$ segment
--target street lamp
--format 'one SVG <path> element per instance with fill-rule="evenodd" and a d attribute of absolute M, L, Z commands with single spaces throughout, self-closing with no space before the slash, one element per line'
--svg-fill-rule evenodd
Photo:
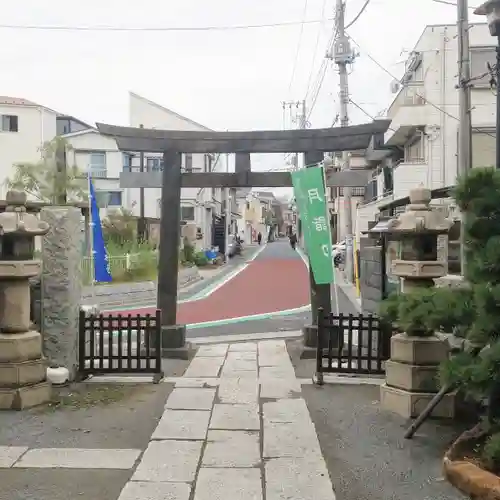
<path fill-rule="evenodd" d="M 474 10 L 474 14 L 486 16 L 489 28 L 490 34 L 497 38 L 496 57 L 495 75 L 497 95 L 496 104 L 496 110 L 497 114 L 496 119 L 496 168 L 500 170 L 500 95 L 499 91 L 500 87 L 500 0 L 488 0 Z"/>

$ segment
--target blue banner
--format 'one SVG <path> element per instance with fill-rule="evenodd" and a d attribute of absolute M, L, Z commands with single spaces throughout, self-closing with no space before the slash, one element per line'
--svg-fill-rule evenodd
<path fill-rule="evenodd" d="M 94 269 L 94 281 L 98 283 L 103 282 L 112 282 L 112 277 L 110 271 L 108 255 L 105 245 L 100 217 L 99 210 L 92 181 L 89 175 L 89 192 L 90 198 L 91 220 L 93 265 Z"/>

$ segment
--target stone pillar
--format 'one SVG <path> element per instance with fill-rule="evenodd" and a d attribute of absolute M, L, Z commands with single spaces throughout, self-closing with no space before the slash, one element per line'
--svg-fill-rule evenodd
<path fill-rule="evenodd" d="M 51 387 L 46 378 L 46 365 L 42 357 L 42 344 L 40 332 L 30 330 L 30 294 L 29 279 L 40 274 L 41 262 L 34 259 L 34 237 L 47 233 L 49 228 L 46 222 L 40 221 L 35 215 L 26 213 L 26 194 L 18 191 L 9 191 L 6 196 L 7 206 L 5 212 L 0 214 L 0 390 L 0 409 L 11 409 L 20 410 L 51 401 Z"/>
<path fill-rule="evenodd" d="M 79 312 L 82 293 L 81 259 L 82 237 L 80 208 L 67 207 L 45 207 L 41 213 L 41 219 L 49 224 L 50 229 L 43 239 L 42 251 L 43 271 L 41 283 L 41 306 L 43 349 L 51 367 L 63 367 L 68 368 L 70 379 L 74 379 L 78 366 L 78 344 Z"/>
<path fill-rule="evenodd" d="M 414 331 L 412 335 L 404 333 L 391 336 L 391 358 L 386 363 L 386 383 L 381 386 L 381 404 L 384 409 L 395 412 L 406 418 L 416 418 L 425 408 L 438 391 L 438 371 L 440 363 L 446 359 L 449 353 L 449 344 L 443 336 L 429 335 L 425 332 L 417 336 Z M 432 209 L 429 205 L 431 198 L 430 190 L 421 187 L 410 191 L 410 202 L 405 212 L 391 222 L 390 232 L 398 237 L 401 241 L 403 251 L 400 258 L 392 261 L 392 274 L 401 277 L 403 294 L 419 289 L 434 286 L 434 279 L 447 275 L 447 262 L 443 254 L 443 235 L 447 234 L 452 224 L 438 209 Z M 433 411 L 433 416 L 442 417 L 454 417 L 454 394 L 447 394 Z"/>

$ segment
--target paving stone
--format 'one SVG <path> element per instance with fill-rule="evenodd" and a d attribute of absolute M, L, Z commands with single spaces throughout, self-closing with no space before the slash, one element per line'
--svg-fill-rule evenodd
<path fill-rule="evenodd" d="M 184 374 L 184 376 L 188 378 L 209 377 L 218 377 L 219 372 L 224 362 L 225 358 L 223 357 L 195 357 L 191 362 L 188 368 Z"/>
<path fill-rule="evenodd" d="M 166 440 L 164 441 L 154 441 L 150 442 L 132 478 L 133 481 L 170 482 L 190 482 L 194 481 L 196 472 L 200 458 L 203 443 L 200 441 L 184 441 Z"/>
<path fill-rule="evenodd" d="M 277 352 L 286 350 L 286 346 L 285 341 L 281 340 L 275 340 L 269 339 L 271 340 L 263 340 L 258 342 L 258 348 L 259 354 L 262 352 L 269 351 L 267 352 L 275 351 Z"/>
<path fill-rule="evenodd" d="M 215 396 L 216 389 L 212 388 L 175 388 L 170 395 L 165 406 L 167 409 L 200 410 L 212 410 L 213 401 Z"/>
<path fill-rule="evenodd" d="M 296 379 L 294 371 L 292 366 L 283 365 L 279 366 L 269 366 L 261 367 L 259 371 L 259 378 L 262 380 L 282 380 L 280 379 L 294 380 Z"/>
<path fill-rule="evenodd" d="M 255 404 L 236 404 L 232 405 L 228 404 L 215 404 L 210 422 L 209 429 L 234 430 L 260 430 L 260 420 L 258 414 L 258 406 Z"/>
<path fill-rule="evenodd" d="M 10 468 L 22 455 L 28 451 L 28 447 L 6 446 L 0 446 L 0 468 Z"/>
<path fill-rule="evenodd" d="M 272 423 L 264 421 L 263 435 L 264 437 L 263 458 L 279 458 L 283 457 L 302 458 L 310 454 L 321 456 L 321 450 L 314 426 L 312 422 L 306 423 Z"/>
<path fill-rule="evenodd" d="M 117 500 L 189 500 L 191 489 L 191 485 L 184 483 L 172 483 L 150 482 L 143 482 L 129 481 L 125 486 Z"/>
<path fill-rule="evenodd" d="M 276 423 L 312 423 L 308 409 L 304 399 L 300 398 L 301 399 L 285 399 L 274 402 L 268 402 L 263 404 L 263 417 L 265 421 Z"/>
<path fill-rule="evenodd" d="M 229 344 L 216 344 L 214 345 L 210 345 L 200 346 L 196 354 L 196 358 L 203 357 L 225 357 L 228 350 Z"/>
<path fill-rule="evenodd" d="M 257 364 L 256 360 L 237 360 L 229 361 L 229 360 L 225 362 L 223 369 L 223 373 L 227 371 L 248 371 L 257 370 Z"/>
<path fill-rule="evenodd" d="M 170 377 L 166 379 L 166 382 L 171 383 L 175 383 L 175 387 L 192 387 L 196 388 L 213 387 L 217 387 L 219 384 L 219 380 L 214 378 L 197 378 L 175 377 Z"/>
<path fill-rule="evenodd" d="M 269 398 L 278 399 L 296 397 L 301 393 L 301 387 L 300 383 L 296 380 L 269 380 L 262 380 L 261 382 L 260 398 Z"/>
<path fill-rule="evenodd" d="M 224 431 L 212 430 L 208 432 L 207 444 L 203 456 L 202 467 L 230 467 L 234 468 L 245 467 L 254 467 L 259 465 L 261 460 L 260 456 L 259 439 L 259 432 L 237 431 Z"/>
<path fill-rule="evenodd" d="M 201 467 L 199 473 L 195 490 L 194 500 L 263 500 L 262 492 L 261 471 L 257 468 L 240 469 L 212 468 L 205 468 Z"/>
<path fill-rule="evenodd" d="M 265 467 L 266 487 L 266 500 L 334 500 L 336 499 L 325 463 L 322 457 L 313 455 L 303 459 L 291 458 L 285 458 L 272 459 L 266 462 Z"/>
<path fill-rule="evenodd" d="M 248 361 L 254 361 L 254 363 L 257 359 L 257 352 L 255 351 L 243 351 L 241 352 L 229 352 L 226 359 L 226 364 L 231 363 L 235 361 L 245 360 Z"/>
<path fill-rule="evenodd" d="M 256 368 L 255 370 L 241 371 L 227 370 L 223 370 L 222 374 L 221 375 L 221 379 L 234 378 L 240 378 L 251 379 L 255 381 L 257 383 L 258 376 L 258 372 Z"/>
<path fill-rule="evenodd" d="M 248 378 L 223 378 L 220 384 L 218 394 L 219 401 L 222 403 L 239 404 L 254 404 L 258 402 L 258 384 L 256 379 Z"/>
<path fill-rule="evenodd" d="M 129 469 L 133 467 L 141 452 L 140 450 L 128 449 L 89 449 L 67 448 L 41 448 L 37 449 L 32 449 L 26 452 L 19 461 L 14 464 L 14 467 L 25 468 L 59 468 L 82 469 Z"/>
<path fill-rule="evenodd" d="M 257 343 L 251 342 L 242 342 L 244 343 L 240 343 L 230 344 L 229 348 L 229 352 L 257 352 Z"/>
<path fill-rule="evenodd" d="M 152 436 L 152 440 L 176 439 L 181 440 L 205 440 L 211 413 L 207 411 L 166 410 L 159 422 Z"/>

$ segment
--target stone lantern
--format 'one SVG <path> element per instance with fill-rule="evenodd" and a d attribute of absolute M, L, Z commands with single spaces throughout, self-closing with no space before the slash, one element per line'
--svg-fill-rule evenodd
<path fill-rule="evenodd" d="M 0 409 L 23 409 L 47 402 L 51 397 L 51 385 L 46 379 L 46 367 L 42 357 L 42 341 L 40 332 L 30 330 L 30 292 L 29 279 L 39 274 L 41 270 L 41 262 L 34 259 L 35 237 L 47 234 L 50 225 L 26 211 L 26 193 L 18 191 L 9 191 L 6 196 L 7 207 L 4 213 L 0 213 Z"/>
<path fill-rule="evenodd" d="M 400 244 L 399 258 L 392 261 L 392 274 L 402 279 L 401 293 L 407 293 L 419 288 L 435 286 L 434 279 L 447 275 L 447 262 L 446 255 L 440 255 L 441 251 L 438 241 L 439 237 L 448 233 L 452 225 L 452 221 L 446 218 L 440 209 L 430 207 L 431 193 L 429 189 L 418 187 L 410 191 L 410 203 L 403 214 L 391 221 L 388 230 L 392 239 L 398 240 Z M 438 391 L 437 378 L 439 364 L 447 358 L 449 349 L 448 342 L 442 337 L 435 335 L 427 336 L 411 335 L 404 333 L 391 336 L 391 359 L 386 362 L 386 382 L 381 388 L 381 403 L 383 408 L 396 412 L 406 418 L 417 417 Z M 452 417 L 454 412 L 453 394 L 448 394 L 433 412 L 435 416 Z"/>
<path fill-rule="evenodd" d="M 410 191 L 410 204 L 406 207 L 406 211 L 397 218 L 390 221 L 388 229 L 392 239 L 397 239 L 400 243 L 400 254 L 398 259 L 393 260 L 391 272 L 402 279 L 402 291 L 407 292 L 414 288 L 434 286 L 434 279 L 444 276 L 448 273 L 447 259 L 439 258 L 440 248 L 438 241 L 440 236 L 448 233 L 452 225 L 452 221 L 446 218 L 441 211 L 430 207 L 431 193 L 429 189 L 419 187 Z"/>

